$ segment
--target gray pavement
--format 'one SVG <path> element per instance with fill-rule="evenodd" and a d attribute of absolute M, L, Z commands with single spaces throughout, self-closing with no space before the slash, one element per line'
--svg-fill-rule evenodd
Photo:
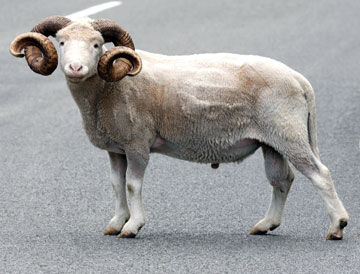
<path fill-rule="evenodd" d="M 240 165 L 235 164 L 221 165 L 218 170 L 212 170 L 209 165 L 199 165 L 172 159 L 159 155 L 153 155 L 145 177 L 144 198 L 147 223 L 136 239 L 120 239 L 102 234 L 113 213 L 113 199 L 106 153 L 91 146 L 81 125 L 80 115 L 66 87 L 62 73 L 58 70 L 50 77 L 39 76 L 29 70 L 24 60 L 15 59 L 8 52 L 9 43 L 15 36 L 28 30 L 42 18 L 55 14 L 66 15 L 99 3 L 95 0 L 59 1 L 34 0 L 28 3 L 16 0 L 1 3 L 0 30 L 0 273 L 360 273 L 360 190 L 360 147 L 360 70 L 359 1 L 350 0 L 286 1 L 254 1 L 248 0 L 208 1 L 124 0 L 122 6 L 97 14 L 93 18 L 108 18 L 121 23 L 131 34 L 137 48 L 154 52 L 170 54 L 187 54 L 205 52 L 227 52 L 262 55 L 282 61 L 307 77 L 315 89 L 317 102 L 319 146 L 323 162 L 330 168 L 339 194 L 351 217 L 344 240 L 339 242 L 325 241 L 329 220 L 323 203 L 310 182 L 298 173 L 289 197 L 281 227 L 266 236 L 250 236 L 249 232 L 254 224 L 265 215 L 272 190 L 265 177 L 261 150 Z"/>

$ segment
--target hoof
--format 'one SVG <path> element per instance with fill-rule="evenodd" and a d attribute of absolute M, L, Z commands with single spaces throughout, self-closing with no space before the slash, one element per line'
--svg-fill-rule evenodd
<path fill-rule="evenodd" d="M 118 237 L 121 238 L 135 238 L 137 234 L 134 233 L 129 231 L 124 231 L 120 233 Z"/>
<path fill-rule="evenodd" d="M 328 235 L 326 239 L 327 240 L 342 240 L 342 236 L 340 234 L 336 233 L 331 233 L 333 234 L 328 234 Z"/>
<path fill-rule="evenodd" d="M 279 225 L 273 225 L 270 227 L 270 231 L 272 231 L 279 227 Z"/>
<path fill-rule="evenodd" d="M 342 240 L 343 236 L 343 229 L 348 225 L 347 220 L 343 219 L 341 219 L 339 223 L 339 228 L 340 228 L 337 232 L 331 233 L 328 234 L 326 239 L 329 240 Z"/>
<path fill-rule="evenodd" d="M 250 233 L 250 235 L 265 235 L 267 232 L 267 230 L 265 231 L 260 230 L 257 228 L 253 228 Z"/>
<path fill-rule="evenodd" d="M 113 228 L 108 228 L 104 231 L 104 235 L 117 235 L 121 232 Z"/>

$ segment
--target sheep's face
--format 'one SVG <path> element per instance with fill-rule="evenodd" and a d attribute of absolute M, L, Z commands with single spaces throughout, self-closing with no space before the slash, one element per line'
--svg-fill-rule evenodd
<path fill-rule="evenodd" d="M 85 22 L 86 23 L 74 23 L 56 33 L 56 38 L 59 43 L 60 51 L 60 65 L 67 79 L 72 82 L 81 82 L 96 74 L 97 74 L 97 66 L 99 60 L 106 50 L 103 46 L 104 40 L 101 34 L 92 27 L 89 23 Z"/>
<path fill-rule="evenodd" d="M 50 75 L 56 68 L 58 64 L 58 55 L 53 44 L 47 37 L 50 36 L 55 36 L 59 43 L 60 47 L 60 61 L 61 67 L 68 81 L 77 83 L 85 80 L 97 74 L 105 81 L 110 82 L 121 81 L 126 75 L 133 76 L 137 75 L 141 71 L 142 65 L 141 58 L 135 51 L 131 36 L 119 25 L 113 21 L 104 19 L 92 20 L 89 18 L 80 19 L 73 21 L 67 18 L 59 16 L 52 16 L 45 19 L 38 24 L 34 26 L 31 32 L 19 35 L 11 42 L 10 49 L 11 54 L 17 57 L 25 57 L 30 68 L 35 72 L 44 75 Z M 104 45 L 104 41 L 113 43 L 116 46 L 107 51 Z M 24 54 L 21 52 L 25 50 Z"/>

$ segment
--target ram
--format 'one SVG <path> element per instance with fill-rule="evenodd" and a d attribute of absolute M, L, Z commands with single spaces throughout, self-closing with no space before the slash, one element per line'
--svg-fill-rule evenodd
<path fill-rule="evenodd" d="M 34 27 L 31 32 L 20 35 L 13 40 L 10 47 L 11 54 L 18 57 L 25 57 L 32 70 L 43 75 L 49 75 L 56 69 L 58 60 L 57 51 L 48 36 L 55 36 L 60 45 L 60 64 L 72 95 L 80 110 L 86 132 L 92 144 L 108 152 L 112 172 L 112 182 L 116 200 L 115 213 L 104 233 L 121 237 L 135 237 L 145 222 L 142 200 L 142 184 L 150 153 L 154 152 L 184 160 L 210 164 L 216 169 L 220 163 L 240 162 L 261 147 L 264 157 L 266 176 L 273 187 L 272 200 L 266 215 L 251 229 L 251 234 L 264 234 L 280 225 L 285 202 L 294 178 L 289 162 L 313 183 L 318 190 L 326 205 L 331 222 L 326 239 L 334 240 L 341 239 L 349 217 L 337 194 L 328 169 L 320 160 L 317 144 L 315 114 L 315 101 L 312 87 L 303 76 L 281 63 L 268 58 L 221 53 L 184 56 L 168 56 L 136 50 L 129 34 L 115 22 L 103 19 L 99 20 L 84 19 L 72 21 L 64 17 L 54 16 L 45 19 Z M 108 50 L 103 45 L 110 41 L 116 46 Z"/>

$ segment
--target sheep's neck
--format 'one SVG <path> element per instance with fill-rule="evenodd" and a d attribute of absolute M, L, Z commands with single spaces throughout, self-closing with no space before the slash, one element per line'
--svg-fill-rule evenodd
<path fill-rule="evenodd" d="M 77 83 L 72 82 L 67 79 L 67 83 L 70 90 L 75 101 L 79 108 L 80 112 L 82 116 L 84 127 L 88 136 L 89 136 L 91 142 L 95 144 L 101 139 L 101 135 L 98 118 L 98 108 L 97 104 L 100 96 L 104 96 L 105 82 L 101 78 L 97 76 L 93 76 L 85 81 Z"/>
<path fill-rule="evenodd" d="M 96 110 L 96 103 L 100 94 L 103 93 L 105 82 L 97 76 L 94 76 L 82 82 L 73 82 L 67 79 L 67 84 L 71 92 L 73 97 L 79 108 L 82 115 L 92 112 Z"/>

